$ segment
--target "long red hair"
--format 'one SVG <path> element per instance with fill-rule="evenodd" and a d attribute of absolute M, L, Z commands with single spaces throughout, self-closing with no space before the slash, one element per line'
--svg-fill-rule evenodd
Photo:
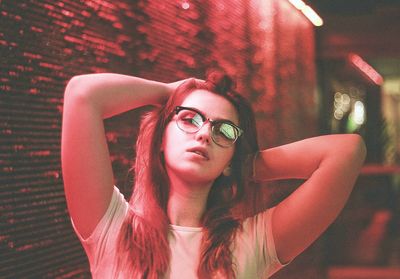
<path fill-rule="evenodd" d="M 133 193 L 129 202 L 130 208 L 119 235 L 117 255 L 118 259 L 117 274 L 121 270 L 127 270 L 130 278 L 161 278 L 169 269 L 170 251 L 168 240 L 169 222 L 166 212 L 169 194 L 169 182 L 164 166 L 163 155 L 160 151 L 164 130 L 171 119 L 175 107 L 181 104 L 188 94 L 197 89 L 203 89 L 222 96 L 232 103 L 236 109 L 239 117 L 239 125 L 244 131 L 243 135 L 237 141 L 231 165 L 232 174 L 228 177 L 221 174 L 214 182 L 209 194 L 206 207 L 206 211 L 202 219 L 203 227 L 203 236 L 201 246 L 201 255 L 197 273 L 200 278 L 209 278 L 213 274 L 222 274 L 227 278 L 235 278 L 235 271 L 232 261 L 232 254 L 229 246 L 241 224 L 240 220 L 232 214 L 233 207 L 242 200 L 249 180 L 250 170 L 247 164 L 243 164 L 250 155 L 255 153 L 258 149 L 254 115 L 250 106 L 246 100 L 232 89 L 232 80 L 226 75 L 215 72 L 208 76 L 205 82 L 191 79 L 183 83 L 171 96 L 164 107 L 156 107 L 143 117 L 136 145 L 136 159 L 134 167 L 134 186 Z"/>

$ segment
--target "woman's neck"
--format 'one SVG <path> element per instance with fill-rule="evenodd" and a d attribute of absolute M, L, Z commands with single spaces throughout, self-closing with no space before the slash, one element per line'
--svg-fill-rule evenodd
<path fill-rule="evenodd" d="M 168 204 L 168 214 L 171 224 L 180 226 L 193 227 L 202 227 L 201 220 L 206 208 L 206 204 L 209 191 L 213 183 L 190 183 L 175 179 L 170 182 L 170 190 Z"/>

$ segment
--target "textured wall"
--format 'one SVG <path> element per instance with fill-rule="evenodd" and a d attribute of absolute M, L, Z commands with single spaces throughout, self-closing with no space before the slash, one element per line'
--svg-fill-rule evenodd
<path fill-rule="evenodd" d="M 88 266 L 81 247 L 72 231 L 65 205 L 60 165 L 60 139 L 63 91 L 67 82 L 73 75 L 92 72 L 116 72 L 167 81 L 172 81 L 190 76 L 202 77 L 209 66 L 219 65 L 237 78 L 237 89 L 251 100 L 258 119 L 259 139 L 262 146 L 267 147 L 314 135 L 316 131 L 316 112 L 313 26 L 286 1 L 270 0 L 161 1 L 97 0 L 78 1 L 14 0 L 1 0 L 0 5 L 0 244 L 0 278 L 55 278 L 83 277 L 88 275 Z M 129 112 L 106 121 L 106 127 L 117 183 L 128 195 L 130 191 L 130 178 L 127 172 L 132 159 L 138 112 Z"/>

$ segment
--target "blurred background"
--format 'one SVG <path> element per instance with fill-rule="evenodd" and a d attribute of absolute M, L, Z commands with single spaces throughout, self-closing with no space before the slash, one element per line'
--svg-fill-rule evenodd
<path fill-rule="evenodd" d="M 335 133 L 358 133 L 364 138 L 368 149 L 367 160 L 347 205 L 337 220 L 311 247 L 273 278 L 380 278 L 400 278 L 400 1 L 394 0 L 229 0 L 174 0 L 170 1 L 122 0 L 49 1 L 45 0 L 0 0 L 0 278 L 90 278 L 87 259 L 70 223 L 65 203 L 60 162 L 60 137 L 64 87 L 73 75 L 97 72 L 113 72 L 170 82 L 191 76 L 203 78 L 208 68 L 219 66 L 237 79 L 237 90 L 249 99 L 256 113 L 259 142 L 266 148 L 317 135 Z M 144 108 L 106 120 L 105 125 L 117 184 L 127 198 L 131 194 L 132 178 L 129 170 L 134 157 L 134 146 L 140 113 Z M 263 187 L 261 194 L 253 194 L 249 211 L 257 211 L 277 203 L 297 187 L 300 181 L 282 181 Z"/>

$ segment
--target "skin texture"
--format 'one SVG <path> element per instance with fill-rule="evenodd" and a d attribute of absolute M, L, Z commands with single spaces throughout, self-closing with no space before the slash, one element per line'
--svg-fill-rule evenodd
<path fill-rule="evenodd" d="M 170 198 L 168 204 L 168 214 L 172 224 L 186 226 L 200 226 L 200 219 L 203 214 L 207 196 L 213 182 L 223 171 L 229 164 L 234 152 L 234 146 L 223 148 L 214 143 L 211 137 L 211 126 L 208 121 L 197 133 L 188 134 L 176 127 L 175 116 L 167 126 L 164 135 L 162 149 L 164 153 L 165 165 L 170 181 Z M 233 121 L 238 126 L 238 116 L 232 104 L 224 98 L 220 96 L 204 90 L 195 90 L 186 97 L 182 104 L 183 106 L 196 108 L 202 112 L 207 118 L 216 119 L 225 119 Z M 191 151 L 194 147 L 204 150 L 208 155 L 206 158 Z"/>

